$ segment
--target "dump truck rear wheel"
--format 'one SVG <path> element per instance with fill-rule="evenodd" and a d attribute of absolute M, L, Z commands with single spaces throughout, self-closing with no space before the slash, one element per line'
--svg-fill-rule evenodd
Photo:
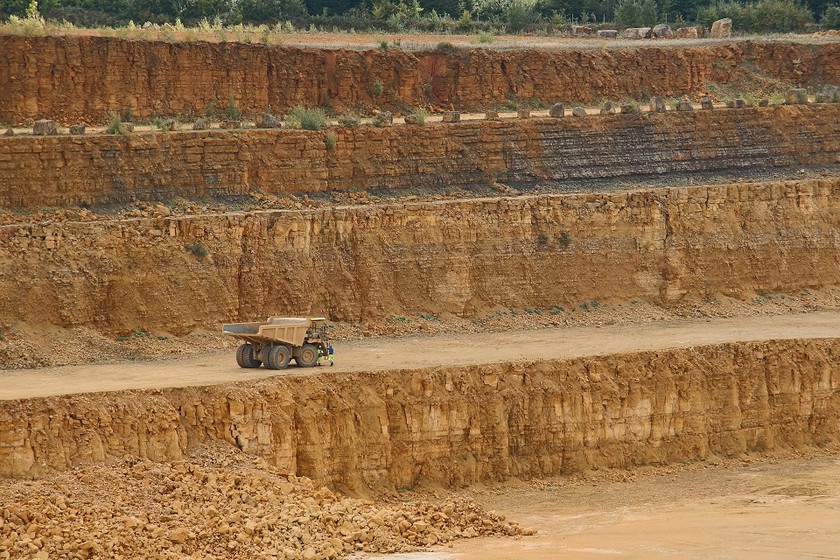
<path fill-rule="evenodd" d="M 237 348 L 236 357 L 237 364 L 242 368 L 257 368 L 263 363 L 255 358 L 255 348 L 250 344 L 242 344 Z"/>
<path fill-rule="evenodd" d="M 299 355 L 296 359 L 297 364 L 302 367 L 312 367 L 316 365 L 318 360 L 318 350 L 316 346 L 312 344 L 304 344 L 300 350 Z"/>
<path fill-rule="evenodd" d="M 291 359 L 291 351 L 286 345 L 276 345 L 271 347 L 267 353 L 267 357 L 265 361 L 266 367 L 278 370 L 285 369 L 288 365 Z"/>

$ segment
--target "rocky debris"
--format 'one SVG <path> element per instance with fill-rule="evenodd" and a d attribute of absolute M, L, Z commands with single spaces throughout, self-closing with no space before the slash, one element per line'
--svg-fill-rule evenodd
<path fill-rule="evenodd" d="M 241 121 L 235 120 L 226 120 L 219 123 L 219 128 L 228 130 L 241 128 Z"/>
<path fill-rule="evenodd" d="M 9 136 L 14 136 L 15 134 L 14 130 L 11 126 L 7 128 L 3 135 L 8 137 Z"/>
<path fill-rule="evenodd" d="M 656 38 L 670 38 L 674 36 L 674 32 L 670 26 L 666 24 L 658 24 L 652 28 L 652 36 Z"/>
<path fill-rule="evenodd" d="M 618 113 L 619 109 L 618 105 L 611 101 L 606 101 L 602 106 L 600 110 L 600 115 L 613 115 Z"/>
<path fill-rule="evenodd" d="M 269 113 L 265 112 L 261 112 L 254 115 L 254 120 L 256 128 L 280 128 L 281 126 L 280 120 L 275 116 Z"/>
<path fill-rule="evenodd" d="M 58 133 L 56 123 L 51 120 L 44 119 L 36 121 L 34 124 L 33 131 L 33 135 L 55 135 Z"/>
<path fill-rule="evenodd" d="M 529 119 L 531 115 L 530 109 L 524 108 L 526 109 L 518 109 L 517 112 L 517 118 L 522 119 Z"/>
<path fill-rule="evenodd" d="M 560 103 L 556 103 L 550 108 L 549 112 L 549 116 L 555 118 L 560 118 L 565 116 L 565 109 L 564 105 Z"/>
<path fill-rule="evenodd" d="M 634 103 L 626 103 L 622 104 L 620 110 L 621 114 L 635 114 L 640 112 L 639 104 Z"/>
<path fill-rule="evenodd" d="M 572 36 L 577 37 L 591 37 L 595 34 L 595 30 L 589 26 L 573 25 L 571 28 L 571 32 Z"/>
<path fill-rule="evenodd" d="M 666 105 L 663 99 L 659 96 L 655 96 L 650 99 L 650 112 L 663 113 L 667 111 Z"/>
<path fill-rule="evenodd" d="M 730 38 L 732 35 L 732 18 L 724 18 L 713 22 L 710 33 L 710 38 L 714 38 L 718 39 L 725 38 Z"/>
<path fill-rule="evenodd" d="M 577 106 L 572 109 L 572 116 L 577 117 L 583 117 L 587 116 L 587 112 L 585 108 L 581 106 Z"/>
<path fill-rule="evenodd" d="M 358 128 L 361 123 L 361 119 L 357 115 L 351 114 L 347 114 L 339 117 L 337 121 L 339 125 L 348 128 Z"/>
<path fill-rule="evenodd" d="M 485 119 L 488 120 L 499 120 L 500 116 L 498 112 L 496 111 L 487 111 L 485 114 Z"/>
<path fill-rule="evenodd" d="M 652 28 L 648 27 L 641 27 L 639 28 L 628 28 L 623 31 L 621 35 L 623 38 L 630 39 L 646 39 L 651 38 L 652 34 Z"/>
<path fill-rule="evenodd" d="M 199 117 L 201 118 L 196 119 L 193 125 L 193 130 L 206 130 L 210 128 L 211 122 L 209 118 L 203 117 Z"/>
<path fill-rule="evenodd" d="M 696 39 L 701 38 L 705 36 L 705 28 L 702 26 L 690 26 L 686 27 L 678 28 L 675 33 L 675 37 L 679 39 Z"/>
<path fill-rule="evenodd" d="M 459 122 L 461 119 L 461 113 L 458 111 L 448 111 L 443 114 L 442 118 L 442 122 L 446 123 L 450 123 Z"/>
<path fill-rule="evenodd" d="M 786 104 L 808 104 L 808 98 L 807 91 L 802 88 L 793 88 L 788 91 L 786 98 Z"/>
<path fill-rule="evenodd" d="M 79 469 L 36 482 L 6 482 L 0 488 L 0 558 L 187 558 L 255 558 L 328 560 L 356 554 L 408 552 L 459 539 L 481 536 L 519 536 L 533 533 L 460 497 L 439 502 L 413 501 L 380 502 L 350 498 L 315 484 L 307 478 L 287 475 L 264 462 L 231 449 L 201 450 L 204 456 L 177 463 L 155 463 L 127 459 L 116 464 Z"/>
<path fill-rule="evenodd" d="M 712 110 L 714 109 L 714 105 L 712 100 L 710 97 L 706 96 L 706 97 L 701 98 L 700 102 L 702 110 Z"/>
<path fill-rule="evenodd" d="M 86 131 L 86 123 L 81 123 L 69 126 L 69 131 L 70 135 L 84 135 Z"/>
<path fill-rule="evenodd" d="M 692 103 L 688 99 L 683 99 L 678 101 L 675 106 L 675 110 L 679 112 L 690 112 L 694 110 Z"/>
<path fill-rule="evenodd" d="M 737 109 L 743 109 L 747 107 L 747 105 L 744 99 L 740 98 L 735 98 L 737 99 L 733 99 L 731 103 L 731 107 Z"/>
<path fill-rule="evenodd" d="M 132 122 L 125 122 L 121 123 L 121 125 L 123 133 L 129 133 L 134 132 L 135 128 L 135 124 Z"/>
<path fill-rule="evenodd" d="M 607 39 L 614 39 L 618 37 L 618 30 L 598 30 L 597 34 L 598 38 Z"/>
<path fill-rule="evenodd" d="M 767 99 L 762 99 L 758 101 L 758 106 L 763 108 L 764 107 L 768 107 L 769 105 L 769 100 Z"/>
<path fill-rule="evenodd" d="M 816 100 L 819 103 L 833 103 L 840 102 L 840 87 L 833 85 L 825 85 L 822 89 L 817 95 Z"/>

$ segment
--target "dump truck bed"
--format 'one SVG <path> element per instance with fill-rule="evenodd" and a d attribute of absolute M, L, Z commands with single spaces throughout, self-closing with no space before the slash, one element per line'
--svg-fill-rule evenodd
<path fill-rule="evenodd" d="M 265 322 L 255 322 L 227 324 L 223 325 L 223 334 L 251 342 L 281 342 L 295 347 L 300 346 L 304 343 L 308 329 L 316 322 L 325 321 L 325 318 L 279 318 L 273 317 Z"/>

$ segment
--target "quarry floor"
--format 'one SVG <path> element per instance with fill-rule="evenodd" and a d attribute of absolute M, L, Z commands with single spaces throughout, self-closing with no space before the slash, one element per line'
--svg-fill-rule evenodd
<path fill-rule="evenodd" d="M 719 460 L 664 468 L 639 469 L 629 472 L 594 472 L 583 476 L 526 482 L 512 481 L 503 486 L 474 490 L 470 494 L 477 503 L 537 532 L 535 536 L 518 539 L 482 538 L 463 541 L 431 552 L 393 556 L 414 560 L 456 560 L 642 558 L 764 559 L 773 558 L 840 558 L 840 525 L 836 522 L 840 505 L 840 459 L 836 455 L 801 458 Z"/>
<path fill-rule="evenodd" d="M 491 333 L 446 334 L 393 338 L 372 338 L 337 343 L 336 363 L 331 372 L 342 372 L 432 368 L 441 365 L 469 365 L 628 353 L 731 342 L 835 337 L 840 331 L 840 311 L 819 311 L 799 314 L 743 317 L 670 320 L 632 325 L 621 324 L 526 330 Z M 0 371 L 0 400 L 9 400 L 70 394 L 133 389 L 212 385 L 277 376 L 296 376 L 324 372 L 327 365 L 311 369 L 298 368 L 294 364 L 280 372 L 263 368 L 245 370 L 236 366 L 233 350 L 211 352 L 172 360 Z"/>

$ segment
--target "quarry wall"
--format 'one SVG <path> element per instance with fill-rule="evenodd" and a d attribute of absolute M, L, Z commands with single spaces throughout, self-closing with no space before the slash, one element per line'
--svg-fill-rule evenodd
<path fill-rule="evenodd" d="M 729 109 L 683 113 L 614 115 L 579 118 L 485 121 L 385 128 L 331 129 L 336 138 L 335 148 L 328 149 L 324 132 L 275 130 L 215 131 L 43 137 L 0 137 L 0 207 L 32 209 L 44 207 L 112 204 L 143 200 L 242 195 L 257 191 L 276 194 L 338 190 L 455 187 L 502 182 L 507 184 L 566 183 L 602 179 L 659 176 L 675 173 L 743 172 L 778 167 L 840 164 L 840 103 L 735 110 Z"/>
<path fill-rule="evenodd" d="M 617 467 L 701 460 L 709 456 L 816 446 L 838 441 L 840 404 L 840 339 L 816 339 L 740 343 L 562 360 L 348 374 L 290 376 L 218 386 L 95 394 L 0 402 L 0 476 L 27 478 L 127 454 L 158 461 L 182 459 L 190 446 L 200 442 L 224 441 L 288 471 L 348 490 L 369 487 L 402 488 L 430 482 L 448 486 L 574 472 L 595 467 Z"/>
<path fill-rule="evenodd" d="M 130 107 L 136 117 L 183 114 L 203 115 L 210 109 L 225 111 L 231 98 L 246 113 L 270 110 L 282 113 L 296 105 L 330 105 L 342 111 L 360 105 L 436 106 L 479 109 L 516 100 L 583 102 L 634 97 L 700 95 L 710 83 L 731 83 L 748 73 L 791 84 L 817 86 L 826 83 L 840 83 L 840 42 L 810 45 L 748 41 L 684 48 L 661 45 L 629 49 L 541 50 L 456 49 L 448 52 L 407 52 L 396 49 L 360 51 L 307 49 L 238 43 L 184 42 L 179 43 L 76 36 L 27 37 L 3 35 L 0 63 L 0 121 L 20 122 L 50 117 L 65 123 L 81 120 L 94 124 L 104 123 L 109 110 L 122 112 Z M 380 97 L 374 94 L 372 86 L 378 80 L 385 86 Z"/>
<path fill-rule="evenodd" d="M 650 190 L 604 194 L 554 195 L 330 208 L 305 211 L 263 211 L 178 217 L 8 225 L 0 228 L 0 328 L 21 325 L 88 327 L 110 334 L 142 329 L 155 334 L 185 334 L 197 329 L 217 330 L 223 321 L 259 319 L 270 314 L 326 313 L 333 320 L 358 321 L 424 312 L 472 317 L 501 307 L 575 307 L 583 301 L 644 301 L 663 306 L 717 294 L 744 299 L 775 291 L 791 291 L 840 285 L 840 178 Z"/>

